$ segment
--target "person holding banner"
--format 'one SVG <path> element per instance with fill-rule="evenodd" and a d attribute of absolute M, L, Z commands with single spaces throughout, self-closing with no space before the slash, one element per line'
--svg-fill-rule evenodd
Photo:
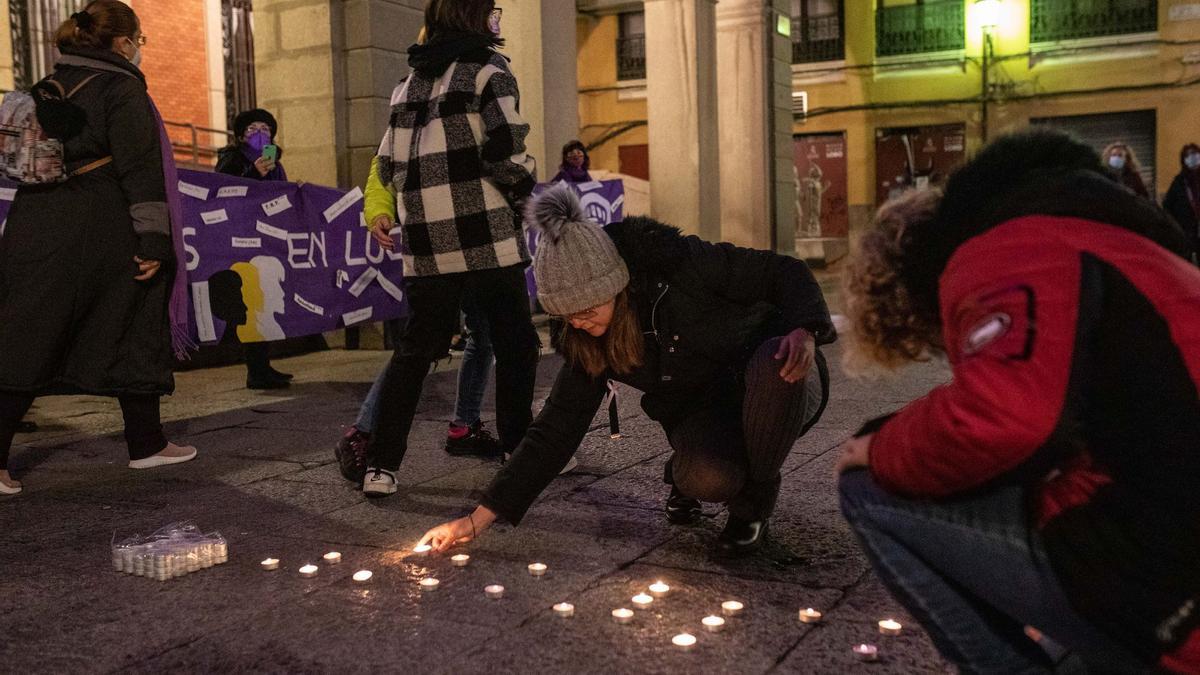
<path fill-rule="evenodd" d="M 397 473 L 407 449 L 408 437 L 430 365 L 446 353 L 457 328 L 463 299 L 469 297 L 486 317 L 495 354 L 497 426 L 503 451 L 514 450 L 530 424 L 539 342 L 532 323 L 524 270 L 530 259 L 517 210 L 535 188 L 534 163 L 524 144 L 530 127 L 519 114 L 519 88 L 505 57 L 496 50 L 505 43 L 500 36 L 501 12 L 491 0 L 428 0 L 425 9 L 425 40 L 409 49 L 410 74 L 393 93 L 391 122 L 370 171 L 365 214 L 374 237 L 387 249 L 401 251 L 410 318 L 381 383 L 379 426 L 368 450 L 368 468 L 362 487 L 368 497 L 380 497 L 396 493 Z"/>
<path fill-rule="evenodd" d="M 261 180 L 286 181 L 288 176 L 281 162 L 282 149 L 274 142 L 278 129 L 278 123 L 271 113 L 261 108 L 241 112 L 235 117 L 233 127 L 236 142 L 220 151 L 216 172 L 246 178 Z M 294 376 L 276 370 L 270 362 L 270 342 L 256 342 L 243 345 L 247 369 L 247 388 L 254 390 L 269 390 L 287 388 Z"/>
<path fill-rule="evenodd" d="M 517 526 L 535 500 L 579 448 L 607 391 L 610 378 L 643 391 L 642 408 L 663 427 L 674 454 L 671 465 L 675 487 L 686 497 L 728 504 L 729 518 L 715 546 L 719 555 L 744 556 L 762 547 L 781 486 L 781 467 L 798 439 L 819 420 L 828 399 L 829 375 L 818 346 L 834 342 L 836 334 L 819 285 L 804 263 L 794 258 L 683 236 L 677 229 L 646 218 L 630 218 L 602 229 L 588 221 L 577 195 L 568 185 L 558 185 L 538 196 L 528 216 L 542 233 L 534 264 L 540 303 L 568 326 L 559 349 L 565 360 L 545 406 L 512 458 L 495 477 L 473 514 L 430 530 L 421 540 L 441 551 L 473 538 L 499 518 Z"/>
<path fill-rule="evenodd" d="M 137 15 L 120 0 L 95 0 L 61 24 L 55 36 L 61 55 L 52 77 L 57 85 L 76 92 L 68 102 L 38 110 L 43 129 L 64 142 L 63 160 L 71 177 L 64 182 L 19 187 L 0 244 L 0 494 L 16 494 L 22 487 L 7 472 L 8 455 L 17 427 L 37 395 L 82 394 L 117 397 L 122 409 L 131 468 L 143 469 L 189 461 L 198 454 L 195 448 L 178 446 L 167 441 L 160 420 L 159 398 L 174 391 L 173 357 L 186 349 L 186 285 L 179 285 L 182 241 L 172 149 L 138 66 L 145 41 Z"/>

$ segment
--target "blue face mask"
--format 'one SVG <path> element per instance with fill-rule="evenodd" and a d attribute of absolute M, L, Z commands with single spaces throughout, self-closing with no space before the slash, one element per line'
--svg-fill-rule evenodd
<path fill-rule="evenodd" d="M 1200 154 L 1196 153 L 1191 153 L 1186 156 L 1184 160 L 1184 164 L 1190 169 L 1195 169 L 1200 168 Z"/>
<path fill-rule="evenodd" d="M 1113 155 L 1108 158 L 1108 163 L 1110 167 L 1116 170 L 1121 170 L 1125 167 L 1126 159 L 1123 155 Z"/>
<path fill-rule="evenodd" d="M 256 152 L 261 152 L 263 148 L 271 143 L 271 134 L 267 131 L 259 131 L 249 136 L 245 143 Z"/>

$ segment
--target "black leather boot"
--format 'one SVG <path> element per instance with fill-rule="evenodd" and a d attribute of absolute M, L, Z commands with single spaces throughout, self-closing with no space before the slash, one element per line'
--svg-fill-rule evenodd
<path fill-rule="evenodd" d="M 716 542 L 715 549 L 716 554 L 723 557 L 743 557 L 756 553 L 767 540 L 769 526 L 767 520 L 755 521 L 742 520 L 731 515 L 723 531 Z"/>

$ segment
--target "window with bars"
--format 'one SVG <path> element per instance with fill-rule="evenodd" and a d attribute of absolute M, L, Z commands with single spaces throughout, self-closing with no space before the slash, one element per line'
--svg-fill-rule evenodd
<path fill-rule="evenodd" d="M 227 119 L 232 120 L 239 112 L 257 107 L 254 54 L 252 0 L 222 0 L 222 23 Z"/>
<path fill-rule="evenodd" d="M 1030 0 L 1030 21 L 1031 43 L 1155 32 L 1158 28 L 1158 0 Z"/>
<path fill-rule="evenodd" d="M 792 62 L 796 64 L 838 60 L 843 59 L 845 54 L 844 23 L 844 0 L 792 0 L 792 35 L 793 47 Z"/>
<path fill-rule="evenodd" d="M 963 0 L 916 0 L 901 4 L 891 1 L 878 0 L 876 15 L 876 55 L 881 56 L 897 56 L 958 50 L 965 49 L 965 13 Z M 1062 0 L 1049 0 L 1055 3 Z"/>
<path fill-rule="evenodd" d="M 10 25 L 15 85 L 17 89 L 27 89 L 52 72 L 54 63 L 59 55 L 53 43 L 53 37 L 59 26 L 72 14 L 81 10 L 88 0 L 9 0 Z"/>
<path fill-rule="evenodd" d="M 645 15 L 641 12 L 619 14 L 620 28 L 616 47 L 617 59 L 618 80 L 638 80 L 646 78 L 645 19 Z"/>

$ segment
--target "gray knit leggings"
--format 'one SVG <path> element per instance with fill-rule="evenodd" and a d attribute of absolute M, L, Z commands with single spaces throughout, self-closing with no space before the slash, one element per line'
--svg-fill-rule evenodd
<path fill-rule="evenodd" d="M 774 358 L 779 348 L 780 338 L 773 338 L 760 346 L 747 365 L 744 379 L 736 382 L 743 390 L 734 392 L 727 402 L 697 411 L 670 430 L 667 438 L 675 452 L 670 467 L 674 484 L 684 495 L 703 501 L 728 503 L 730 516 L 752 521 L 765 520 L 773 513 L 780 488 L 780 469 L 796 442 L 818 419 L 823 409 L 827 381 L 816 364 L 805 379 L 790 385 L 778 376 L 783 364 Z"/>

